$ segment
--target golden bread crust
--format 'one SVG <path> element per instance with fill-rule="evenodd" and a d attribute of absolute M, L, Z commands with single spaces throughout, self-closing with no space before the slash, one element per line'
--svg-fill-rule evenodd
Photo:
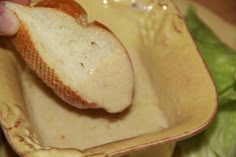
<path fill-rule="evenodd" d="M 80 18 L 82 16 L 86 17 L 87 15 L 86 11 L 84 10 L 82 6 L 81 6 L 73 0 L 44 0 L 40 2 L 35 5 L 35 7 L 41 7 L 56 8 L 56 9 L 64 12 L 75 18 Z"/>

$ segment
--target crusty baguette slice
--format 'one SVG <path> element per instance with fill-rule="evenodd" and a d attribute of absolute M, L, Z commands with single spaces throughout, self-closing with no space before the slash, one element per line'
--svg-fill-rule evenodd
<path fill-rule="evenodd" d="M 10 9 L 15 12 L 20 21 L 20 28 L 18 32 L 12 39 L 13 43 L 25 61 L 48 86 L 60 97 L 68 103 L 78 108 L 102 108 L 112 113 L 121 112 L 131 104 L 134 86 L 134 74 L 132 64 L 129 56 L 125 48 L 110 30 L 98 22 L 88 23 L 85 10 L 78 4 L 72 0 L 52 0 L 41 2 L 36 7 L 23 6 L 15 3 L 5 2 L 5 5 Z"/>

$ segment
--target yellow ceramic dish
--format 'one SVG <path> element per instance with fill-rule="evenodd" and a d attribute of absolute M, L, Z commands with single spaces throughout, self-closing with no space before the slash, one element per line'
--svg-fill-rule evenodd
<path fill-rule="evenodd" d="M 140 1 L 136 3 L 126 0 L 119 1 L 93 0 L 77 0 L 87 10 L 90 20 L 95 19 L 103 23 L 113 31 L 127 48 L 134 66 L 135 74 L 135 94 L 132 106 L 122 114 L 110 114 L 100 110 L 79 110 L 68 106 L 53 94 L 22 62 L 16 54 L 5 50 L 1 50 L 0 57 L 0 120 L 5 134 L 12 148 L 22 157 L 108 157 L 127 154 L 133 151 L 143 149 L 150 146 L 160 145 L 169 151 L 165 151 L 166 155 L 170 155 L 174 145 L 162 145 L 192 136 L 204 129 L 212 120 L 217 110 L 217 95 L 214 85 L 206 67 L 188 31 L 180 14 L 171 1 L 165 0 L 155 3 L 148 1 Z"/>

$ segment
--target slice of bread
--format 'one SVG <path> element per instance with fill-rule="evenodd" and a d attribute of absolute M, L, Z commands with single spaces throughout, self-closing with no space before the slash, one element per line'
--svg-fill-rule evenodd
<path fill-rule="evenodd" d="M 122 111 L 130 105 L 132 101 L 134 85 L 134 74 L 132 64 L 129 56 L 125 48 L 112 32 L 99 22 L 88 23 L 85 10 L 78 4 L 72 0 L 46 0 L 33 7 L 25 6 L 9 2 L 4 3 L 7 7 L 15 13 L 19 19 L 20 23 L 20 28 L 18 32 L 12 39 L 14 45 L 29 66 L 58 96 L 68 103 L 78 108 L 102 108 L 109 112 L 113 113 Z"/>

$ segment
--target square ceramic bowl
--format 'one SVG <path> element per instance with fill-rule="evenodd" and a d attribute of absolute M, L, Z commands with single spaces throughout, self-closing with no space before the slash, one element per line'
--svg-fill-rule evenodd
<path fill-rule="evenodd" d="M 22 157 L 109 157 L 122 155 L 137 150 L 153 146 L 166 144 L 192 136 L 204 129 L 212 120 L 217 110 L 217 96 L 214 84 L 204 63 L 192 39 L 176 6 L 170 0 L 164 0 L 156 2 L 150 1 L 141 1 L 133 2 L 126 0 L 117 1 L 91 0 L 77 0 L 86 10 L 91 21 L 95 19 L 103 23 L 112 30 L 126 47 L 131 57 L 135 73 L 135 94 L 131 107 L 122 113 L 116 114 L 110 114 L 100 110 L 79 110 L 69 106 L 53 94 L 27 67 L 13 49 L 7 50 L 1 49 L 0 58 L 0 118 L 1 124 L 8 141 L 13 149 Z"/>

